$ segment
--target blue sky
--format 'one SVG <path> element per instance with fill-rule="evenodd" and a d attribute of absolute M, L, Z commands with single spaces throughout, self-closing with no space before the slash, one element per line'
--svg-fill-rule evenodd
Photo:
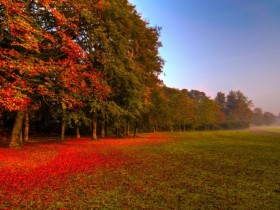
<path fill-rule="evenodd" d="M 162 26 L 161 39 L 163 46 L 160 50 L 160 54 L 166 62 L 161 78 L 167 86 L 181 89 L 185 88 L 190 90 L 195 89 L 203 91 L 213 99 L 218 91 L 227 93 L 231 90 L 240 90 L 258 107 L 275 114 L 280 113 L 280 0 L 130 0 L 142 17 L 149 22 L 151 26 Z"/>

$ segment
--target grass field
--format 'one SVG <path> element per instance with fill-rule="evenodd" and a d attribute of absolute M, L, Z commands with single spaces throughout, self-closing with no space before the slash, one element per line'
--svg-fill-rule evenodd
<path fill-rule="evenodd" d="M 256 129 L 264 131 L 275 132 L 280 134 L 280 126 L 260 126 L 262 127 L 257 127 Z"/>
<path fill-rule="evenodd" d="M 0 148 L 0 209 L 114 209 L 280 209 L 280 134 L 276 132 L 234 131 L 219 131 L 217 132 L 202 132 L 143 134 L 137 139 L 132 138 L 117 140 L 106 139 L 98 142 L 92 142 L 87 139 L 75 140 L 69 140 L 62 144 L 57 143 L 29 144 L 21 150 L 12 150 L 5 148 Z"/>

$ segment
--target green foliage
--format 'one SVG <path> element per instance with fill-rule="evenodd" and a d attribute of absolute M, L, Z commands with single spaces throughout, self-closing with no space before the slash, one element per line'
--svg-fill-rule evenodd
<path fill-rule="evenodd" d="M 175 130 L 180 131 L 189 129 L 202 130 L 212 130 L 224 128 L 231 129 L 248 128 L 252 115 L 251 106 L 252 104 L 242 92 L 238 91 L 231 91 L 227 96 L 223 93 L 219 92 L 214 100 L 207 97 L 205 93 L 197 90 L 193 90 L 189 91 L 185 89 L 181 90 L 164 86 L 159 86 L 153 89 L 150 108 L 148 113 L 148 117 L 144 115 L 144 120 L 147 125 L 147 119 L 154 131 L 158 129 L 161 130 Z M 267 119 L 271 119 L 267 113 Z"/>
<path fill-rule="evenodd" d="M 253 111 L 252 124 L 257 125 L 255 126 L 270 125 L 275 124 L 277 121 L 277 117 L 273 114 L 269 112 L 262 112 L 264 111 L 260 108 L 255 108 Z"/>
<path fill-rule="evenodd" d="M 75 110 L 77 111 L 73 111 L 67 114 L 67 125 L 71 128 L 75 128 L 76 126 L 80 126 L 84 124 L 84 125 L 89 126 L 91 122 L 91 119 L 89 118 L 88 117 L 84 111 L 80 110 Z"/>
<path fill-rule="evenodd" d="M 231 128 L 248 128 L 252 118 L 252 112 L 251 108 L 253 104 L 252 103 L 241 91 L 230 91 L 228 95 L 227 96 L 227 100 L 225 110 L 226 117 L 227 121 L 226 123 L 226 127 Z"/>
<path fill-rule="evenodd" d="M 269 112 L 265 112 L 263 116 L 264 124 L 267 125 L 271 125 L 276 122 L 276 118 L 273 114 Z"/>
<path fill-rule="evenodd" d="M 68 120 L 68 126 L 72 127 L 72 121 L 76 124 L 82 123 L 87 124 L 90 113 L 100 113 L 108 112 L 107 116 L 112 116 L 111 121 L 115 124 L 129 120 L 137 121 L 143 113 L 146 113 L 149 105 L 150 90 L 159 83 L 158 75 L 161 71 L 163 62 L 157 50 L 162 44 L 158 41 L 160 28 L 149 26 L 148 22 L 144 21 L 131 4 L 126 0 L 106 0 L 86 1 L 82 0 L 68 1 L 33 1 L 21 2 L 4 0 L 0 2 L 0 19 L 2 23 L 0 30 L 0 48 L 1 52 L 0 73 L 0 101 L 1 109 L 10 111 L 23 109 L 25 105 L 37 104 L 36 110 L 44 111 L 41 106 L 45 103 L 53 109 L 57 109 L 56 113 L 64 113 L 61 104 L 65 104 L 69 116 L 61 117 Z M 52 118 L 62 118 L 56 116 Z"/>

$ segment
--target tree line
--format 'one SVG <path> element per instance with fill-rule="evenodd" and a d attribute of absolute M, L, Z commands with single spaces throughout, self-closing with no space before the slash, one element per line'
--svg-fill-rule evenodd
<path fill-rule="evenodd" d="M 6 132 L 9 137 L 9 147 L 14 148 L 21 147 L 24 143 L 29 141 L 29 135 L 60 133 L 62 142 L 66 134 L 75 134 L 78 138 L 82 135 L 91 135 L 93 140 L 108 135 L 124 136 L 131 133 L 135 135 L 138 129 L 145 131 L 231 128 L 240 128 L 248 126 L 252 117 L 251 102 L 239 91 L 231 91 L 226 97 L 224 93 L 219 93 L 213 101 L 202 92 L 195 90 L 180 90 L 164 86 L 159 78 L 164 62 L 158 51 L 162 45 L 159 39 L 161 27 L 151 27 L 127 0 L 63 0 L 59 1 L 49 0 L 29 0 L 25 1 L 17 0 L 0 0 L 0 9 L 0 127 L 2 134 Z"/>
<path fill-rule="evenodd" d="M 280 114 L 277 116 L 269 112 L 265 112 L 260 108 L 254 108 L 253 113 L 252 123 L 257 126 L 269 125 L 276 124 L 280 124 Z"/>
<path fill-rule="evenodd" d="M 275 123 L 279 119 L 280 121 L 280 113 L 278 117 L 269 112 L 259 113 L 258 110 L 263 110 L 260 108 L 256 108 L 252 110 L 253 106 L 253 102 L 239 90 L 235 91 L 231 90 L 227 95 L 221 91 L 217 93 L 214 99 L 209 98 L 205 93 L 198 90 L 191 90 L 189 91 L 185 89 L 181 90 L 164 86 L 154 89 L 151 98 L 152 104 L 150 109 L 144 120 L 148 126 L 147 131 L 152 127 L 154 131 L 161 130 L 177 131 L 196 130 L 206 130 L 229 129 L 242 129 L 247 128 L 251 125 L 270 125 Z"/>
<path fill-rule="evenodd" d="M 179 131 L 196 130 L 232 129 L 243 128 L 248 127 L 251 121 L 252 113 L 251 109 L 252 103 L 241 91 L 230 91 L 228 95 L 225 95 L 225 93 L 219 92 L 213 100 L 204 93 L 198 90 L 193 90 L 189 91 L 185 89 L 181 90 L 163 86 L 156 90 L 152 95 L 152 108 L 146 117 L 150 120 L 144 120 L 151 123 L 154 130 L 168 130 L 172 131 L 175 130 Z"/>

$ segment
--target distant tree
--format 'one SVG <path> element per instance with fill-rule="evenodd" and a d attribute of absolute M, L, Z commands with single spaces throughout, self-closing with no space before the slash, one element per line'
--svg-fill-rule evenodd
<path fill-rule="evenodd" d="M 264 124 L 264 119 L 263 110 L 260 108 L 255 108 L 253 111 L 252 123 L 258 126 L 260 126 Z"/>
<path fill-rule="evenodd" d="M 218 111 L 219 111 L 217 103 L 208 97 L 207 97 L 205 93 L 198 90 L 192 90 L 188 93 L 193 102 L 193 116 L 191 126 L 194 129 L 207 129 L 207 130 L 211 128 L 213 129 L 217 127 L 218 121 Z"/>
<path fill-rule="evenodd" d="M 227 100 L 225 109 L 226 119 L 226 124 L 227 128 L 244 128 L 248 127 L 251 121 L 252 116 L 252 112 L 251 108 L 253 105 L 251 101 L 240 91 L 230 91 L 228 95 L 227 96 Z"/>
<path fill-rule="evenodd" d="M 192 112 L 193 106 L 193 102 L 191 98 L 189 96 L 189 91 L 186 89 L 184 89 L 180 91 L 181 99 L 181 103 L 182 109 L 181 111 L 180 122 L 183 127 L 184 132 L 190 124 L 191 119 L 194 117 Z M 182 130 L 181 126 L 180 125 L 180 130 Z"/>
<path fill-rule="evenodd" d="M 169 108 L 167 103 L 168 99 L 165 94 L 164 95 L 163 88 L 160 86 L 158 86 L 152 89 L 151 98 L 151 103 L 149 107 L 149 110 L 147 114 L 149 123 L 152 125 L 153 129 L 154 132 L 158 131 L 158 128 L 164 125 L 168 120 L 168 116 Z"/>
<path fill-rule="evenodd" d="M 267 125 L 271 125 L 276 122 L 276 116 L 273 114 L 269 112 L 265 112 L 263 115 L 264 124 Z"/>
<path fill-rule="evenodd" d="M 194 99 L 199 102 L 201 102 L 209 98 L 210 97 L 207 97 L 205 93 L 201 91 L 197 90 L 191 90 L 189 93 L 190 98 Z"/>
<path fill-rule="evenodd" d="M 279 126 L 280 125 L 280 112 L 276 118 L 276 122 Z"/>
<path fill-rule="evenodd" d="M 219 126 L 223 126 L 225 122 L 225 118 L 226 102 L 226 97 L 225 93 L 221 92 L 218 92 L 214 100 L 217 103 L 219 111 L 217 115 L 218 115 L 218 122 Z"/>
<path fill-rule="evenodd" d="M 226 106 L 226 98 L 225 93 L 219 92 L 218 92 L 214 100 L 218 103 L 222 111 L 224 111 Z"/>
<path fill-rule="evenodd" d="M 221 113 L 219 104 L 215 101 L 211 99 L 206 99 L 208 100 L 204 100 L 202 104 L 203 108 L 203 123 L 206 130 L 212 129 L 213 130 L 220 127 L 222 119 L 221 118 Z"/>
<path fill-rule="evenodd" d="M 180 90 L 175 88 L 172 88 L 164 86 L 163 89 L 164 94 L 167 99 L 167 104 L 168 108 L 167 109 L 168 112 L 167 116 L 168 116 L 166 124 L 168 124 L 171 132 L 172 130 L 173 132 L 175 125 L 178 125 L 179 120 L 181 112 L 182 111 L 178 108 L 182 105 L 178 103 L 178 101 L 180 97 Z"/>

